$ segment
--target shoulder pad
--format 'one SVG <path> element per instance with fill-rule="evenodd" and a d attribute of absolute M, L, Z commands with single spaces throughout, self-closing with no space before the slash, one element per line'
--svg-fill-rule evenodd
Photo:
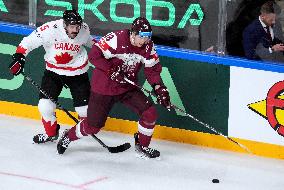
<path fill-rule="evenodd" d="M 88 30 L 89 30 L 89 28 L 87 24 L 85 23 L 83 23 L 82 26 L 83 29 Z"/>

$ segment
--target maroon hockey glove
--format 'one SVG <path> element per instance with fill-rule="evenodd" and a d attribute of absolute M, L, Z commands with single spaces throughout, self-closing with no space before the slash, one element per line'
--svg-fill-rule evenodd
<path fill-rule="evenodd" d="M 121 84 L 125 84 L 127 82 L 124 79 L 125 75 L 123 70 L 122 67 L 123 66 L 117 65 L 115 66 L 110 68 L 107 73 L 108 73 L 109 78 L 112 80 L 117 82 Z"/>
<path fill-rule="evenodd" d="M 22 71 L 24 67 L 25 61 L 25 56 L 23 54 L 19 53 L 14 53 L 16 54 L 13 54 L 12 58 L 13 60 L 11 64 L 10 63 L 9 68 L 12 74 L 16 76 L 19 75 Z"/>
<path fill-rule="evenodd" d="M 154 86 L 154 91 L 157 96 L 157 102 L 165 107 L 169 110 L 171 109 L 171 106 L 169 93 L 167 89 L 164 85 L 160 85 L 158 84 Z"/>

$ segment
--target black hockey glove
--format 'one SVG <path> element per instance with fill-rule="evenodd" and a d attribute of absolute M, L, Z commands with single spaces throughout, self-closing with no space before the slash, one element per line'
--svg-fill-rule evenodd
<path fill-rule="evenodd" d="M 164 85 L 160 85 L 158 84 L 153 86 L 154 91 L 157 96 L 157 102 L 168 109 L 169 110 L 171 109 L 171 105 L 169 93 L 167 89 Z"/>
<path fill-rule="evenodd" d="M 117 65 L 115 66 L 110 68 L 107 73 L 108 73 L 109 78 L 112 80 L 117 82 L 121 84 L 125 84 L 127 82 L 124 79 L 125 75 L 123 70 L 122 67 L 123 66 Z"/>
<path fill-rule="evenodd" d="M 12 74 L 16 76 L 20 74 L 23 70 L 25 62 L 25 56 L 23 54 L 19 53 L 15 53 L 15 55 L 14 53 L 12 57 L 13 61 L 12 62 L 9 66 L 9 68 Z"/>

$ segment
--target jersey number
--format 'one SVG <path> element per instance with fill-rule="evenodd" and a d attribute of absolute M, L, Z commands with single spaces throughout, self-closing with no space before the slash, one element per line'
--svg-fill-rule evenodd
<path fill-rule="evenodd" d="M 47 30 L 45 29 L 49 28 L 49 25 L 43 25 L 45 26 L 41 26 L 40 29 L 42 31 Z"/>

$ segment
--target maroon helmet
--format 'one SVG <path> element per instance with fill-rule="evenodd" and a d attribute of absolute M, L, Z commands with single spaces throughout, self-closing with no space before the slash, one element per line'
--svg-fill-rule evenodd
<path fill-rule="evenodd" d="M 148 20 L 144 17 L 139 17 L 135 19 L 132 24 L 131 28 L 131 32 L 133 32 L 140 35 L 142 37 L 151 37 L 152 33 L 152 29 L 150 24 Z"/>

